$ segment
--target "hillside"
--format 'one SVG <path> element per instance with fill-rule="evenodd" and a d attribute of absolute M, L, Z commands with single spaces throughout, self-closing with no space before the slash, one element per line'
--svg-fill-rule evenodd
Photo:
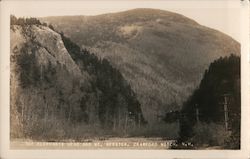
<path fill-rule="evenodd" d="M 43 21 L 52 24 L 56 30 L 62 32 L 80 46 L 86 48 L 100 58 L 108 60 L 113 66 L 119 70 L 131 86 L 141 104 L 143 114 L 148 122 L 152 122 L 156 121 L 158 115 L 162 115 L 166 112 L 180 109 L 182 104 L 198 85 L 205 70 L 211 62 L 218 58 L 233 54 L 240 55 L 240 44 L 228 36 L 218 31 L 205 27 L 186 17 L 178 14 L 166 11 L 153 9 L 135 9 L 118 13 L 106 14 L 94 16 L 73 16 L 51 17 L 40 18 Z"/>
<path fill-rule="evenodd" d="M 222 58 L 216 60 L 210 64 L 209 69 L 206 70 L 199 86 L 188 99 L 185 103 L 181 113 L 183 115 L 180 119 L 181 126 L 180 133 L 180 141 L 189 141 L 197 144 L 215 146 L 216 144 L 228 148 L 240 149 L 240 145 L 241 105 L 240 78 L 240 57 L 233 55 L 230 56 Z M 215 122 L 222 129 L 215 129 L 216 127 L 212 126 Z M 206 136 L 206 140 L 202 139 L 201 136 Z M 227 123 L 227 126 L 224 125 Z"/>
<path fill-rule="evenodd" d="M 91 136 L 114 134 L 123 135 L 124 131 L 134 128 L 136 125 L 146 123 L 141 112 L 140 105 L 134 93 L 124 79 L 120 72 L 111 66 L 108 61 L 100 60 L 94 55 L 80 48 L 64 36 L 56 32 L 45 25 L 41 25 L 39 21 L 33 18 L 27 19 L 17 19 L 12 15 L 10 30 L 10 56 L 11 62 L 10 87 L 11 97 L 10 101 L 11 125 L 11 138 L 25 138 L 39 140 L 82 139 Z"/>

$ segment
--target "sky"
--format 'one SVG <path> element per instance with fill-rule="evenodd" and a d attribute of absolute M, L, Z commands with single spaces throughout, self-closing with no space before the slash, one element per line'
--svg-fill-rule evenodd
<path fill-rule="evenodd" d="M 240 0 L 216 0 L 218 1 L 212 0 L 209 1 L 205 0 L 196 1 L 198 0 L 190 0 L 186 1 L 178 0 L 173 1 L 171 0 L 153 0 L 155 1 L 147 0 L 131 0 L 101 1 L 94 0 L 90 1 L 50 1 L 8 1 L 8 8 L 10 13 L 15 15 L 18 17 L 26 16 L 24 17 L 38 17 L 51 16 L 74 15 L 95 15 L 107 13 L 111 13 L 123 11 L 136 8 L 149 8 L 160 9 L 175 12 L 183 15 L 196 21 L 202 25 L 218 30 L 234 38 L 235 40 L 240 41 Z"/>

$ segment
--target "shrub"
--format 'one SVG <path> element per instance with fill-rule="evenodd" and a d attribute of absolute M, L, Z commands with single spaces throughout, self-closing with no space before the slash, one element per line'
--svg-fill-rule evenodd
<path fill-rule="evenodd" d="M 227 140 L 229 139 L 231 134 L 230 131 L 226 131 L 224 125 L 217 124 L 213 123 L 197 123 L 193 128 L 194 136 L 189 140 L 196 145 L 194 146 L 203 147 L 214 146 L 218 146 L 222 148 L 227 144 Z"/>

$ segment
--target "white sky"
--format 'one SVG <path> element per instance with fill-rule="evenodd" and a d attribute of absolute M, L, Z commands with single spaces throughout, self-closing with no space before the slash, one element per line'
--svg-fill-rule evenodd
<path fill-rule="evenodd" d="M 10 6 L 9 10 L 11 14 L 18 16 L 29 16 L 38 17 L 49 16 L 72 15 L 94 15 L 106 13 L 116 12 L 123 11 L 136 8 L 152 8 L 166 10 L 174 12 L 179 13 L 192 19 L 203 25 L 210 27 L 225 33 L 229 35 L 238 41 L 240 41 L 240 0 L 232 0 L 228 1 L 224 0 L 216 0 L 218 1 L 210 0 L 211 1 L 203 0 L 191 0 L 187 1 L 177 0 L 173 1 L 169 0 L 157 0 L 153 1 L 149 0 L 129 0 L 125 1 L 121 0 L 111 1 L 98 1 L 94 0 L 90 1 L 50 1 L 3 1 Z"/>

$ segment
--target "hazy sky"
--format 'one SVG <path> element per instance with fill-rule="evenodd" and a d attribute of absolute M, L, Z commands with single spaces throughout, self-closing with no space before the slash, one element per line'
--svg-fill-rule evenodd
<path fill-rule="evenodd" d="M 136 8 L 152 8 L 166 10 L 174 12 L 179 13 L 195 20 L 202 25 L 204 25 L 221 31 L 229 35 L 240 42 L 240 1 L 236 0 L 224 1 L 226 0 L 216 1 L 212 0 L 208 1 L 204 0 L 186 1 L 177 0 L 173 1 L 161 0 L 152 1 L 148 0 L 145 1 L 141 0 L 133 0 L 124 1 L 120 0 L 112 1 L 99 1 L 93 0 L 91 1 L 40 1 L 36 2 L 32 1 L 9 1 L 8 6 L 9 12 L 17 16 L 33 16 L 38 17 L 49 16 L 72 15 L 94 15 L 106 13 L 116 12 L 123 11 Z"/>

